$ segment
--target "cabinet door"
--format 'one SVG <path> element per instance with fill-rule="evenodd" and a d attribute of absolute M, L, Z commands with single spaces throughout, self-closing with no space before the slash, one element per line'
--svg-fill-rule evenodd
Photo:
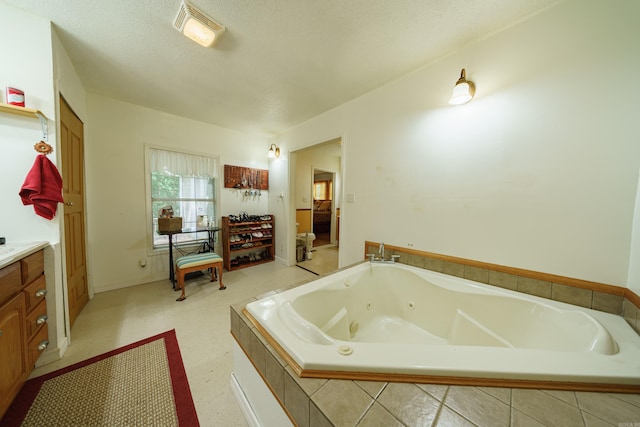
<path fill-rule="evenodd" d="M 0 269 L 0 305 L 1 305 L 19 292 L 22 286 L 21 275 L 21 268 L 19 262 L 15 262 L 8 266 Z"/>
<path fill-rule="evenodd" d="M 25 287 L 23 292 L 26 297 L 26 305 L 27 313 L 30 313 L 40 302 L 44 300 L 47 292 L 46 285 L 46 280 L 44 275 L 41 275 L 29 285 Z"/>
<path fill-rule="evenodd" d="M 0 308 L 0 361 L 0 414 L 1 418 L 26 380 L 29 373 L 27 353 L 26 314 L 26 306 L 25 295 L 21 292 Z"/>
<path fill-rule="evenodd" d="M 44 260 L 43 249 L 24 258 L 20 261 L 21 265 L 22 275 L 22 283 L 26 285 L 44 274 Z"/>

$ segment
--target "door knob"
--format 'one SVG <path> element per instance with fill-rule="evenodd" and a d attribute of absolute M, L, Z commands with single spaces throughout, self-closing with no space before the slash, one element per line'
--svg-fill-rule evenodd
<path fill-rule="evenodd" d="M 73 206 L 73 202 L 65 202 L 65 205 L 68 206 Z"/>

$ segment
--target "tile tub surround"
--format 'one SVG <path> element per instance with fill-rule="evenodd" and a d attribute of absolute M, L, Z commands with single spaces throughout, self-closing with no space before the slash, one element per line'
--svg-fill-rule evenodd
<path fill-rule="evenodd" d="M 360 380 L 469 385 L 640 393 L 640 338 L 620 316 L 524 294 L 399 263 L 361 263 L 287 291 L 268 296 L 245 306 L 246 315 L 266 339 L 301 377 L 313 377 Z"/>
<path fill-rule="evenodd" d="M 484 387 L 457 385 L 404 383 L 313 378 L 300 378 L 242 312 L 246 304 L 264 296 L 257 297 L 231 306 L 231 333 L 282 407 L 297 426 L 359 426 L 382 425 L 386 426 L 463 425 L 476 426 L 514 425 L 536 425 L 615 426 L 640 424 L 640 394 L 627 394 L 579 391 L 541 390 L 498 387 Z M 388 254 L 399 254 L 400 262 L 493 285 L 575 304 L 574 297 L 579 299 L 578 305 L 623 316 L 639 334 L 640 322 L 639 296 L 623 288 L 489 264 L 385 245 Z M 378 244 L 366 241 L 364 253 L 377 253 Z"/>
<path fill-rule="evenodd" d="M 640 296 L 627 288 L 539 272 L 432 253 L 384 244 L 386 256 L 399 255 L 397 262 L 475 281 L 536 296 L 622 316 L 639 335 L 640 333 Z M 378 253 L 379 243 L 365 241 L 365 253 Z"/>
<path fill-rule="evenodd" d="M 374 381 L 363 381 L 298 377 L 292 368 L 265 339 L 242 312 L 246 304 L 262 297 L 257 297 L 231 306 L 230 313 L 231 333 L 282 407 L 295 425 L 303 427 L 346 426 L 449 426 L 453 425 L 480 426 L 518 426 L 522 425 L 541 426 L 561 425 L 584 426 L 616 426 L 640 423 L 640 394 L 602 393 L 433 384 L 420 384 Z"/>

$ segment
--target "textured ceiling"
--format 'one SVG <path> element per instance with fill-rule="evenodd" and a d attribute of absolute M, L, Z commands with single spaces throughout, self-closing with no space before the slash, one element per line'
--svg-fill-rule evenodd
<path fill-rule="evenodd" d="M 158 110 L 246 132 L 271 135 L 318 115 L 420 67 L 429 62 L 557 2 L 553 0 L 194 0 L 190 2 L 226 26 L 226 32 L 214 48 L 204 48 L 182 36 L 172 26 L 181 0 L 0 0 L 52 21 L 85 87 L 89 91 Z"/>

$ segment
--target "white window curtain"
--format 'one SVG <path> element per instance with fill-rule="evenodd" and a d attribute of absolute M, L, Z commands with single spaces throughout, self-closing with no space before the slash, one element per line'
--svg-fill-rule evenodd
<path fill-rule="evenodd" d="M 163 206 L 172 206 L 175 216 L 182 217 L 182 230 L 196 229 L 198 225 L 198 217 L 206 218 L 208 223 L 215 223 L 216 214 L 215 183 L 218 171 L 217 158 L 154 148 L 150 147 L 148 153 L 149 174 L 151 182 L 149 198 L 151 209 L 152 230 L 153 236 L 152 243 L 154 249 L 164 247 L 169 243 L 167 235 L 159 234 L 157 230 L 158 213 Z M 202 236 L 196 232 L 190 233 L 184 231 L 174 237 L 176 243 L 180 243 L 200 240 Z"/>
<path fill-rule="evenodd" d="M 169 175 L 190 176 L 205 178 L 213 178 L 217 176 L 217 162 L 214 158 L 171 151 L 155 149 L 150 149 L 150 165 L 151 173 L 161 173 Z"/>

